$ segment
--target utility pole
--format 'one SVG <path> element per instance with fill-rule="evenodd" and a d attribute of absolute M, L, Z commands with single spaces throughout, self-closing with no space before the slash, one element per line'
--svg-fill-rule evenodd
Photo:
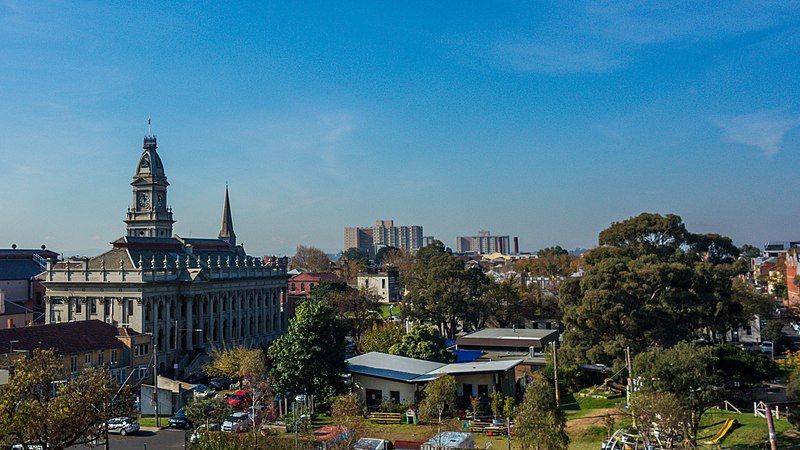
<path fill-rule="evenodd" d="M 560 407 L 560 396 L 558 380 L 558 365 L 557 354 L 556 341 L 551 342 L 553 360 L 554 374 L 554 383 L 555 395 L 556 407 Z"/>
<path fill-rule="evenodd" d="M 773 420 L 772 413 L 773 404 L 766 404 L 766 416 L 768 428 L 768 433 L 770 445 L 771 450 L 777 450 L 777 437 L 775 429 Z"/>
<path fill-rule="evenodd" d="M 628 345 L 625 349 L 626 366 L 628 375 L 627 379 L 626 400 L 629 408 L 631 403 L 631 393 L 633 390 L 633 382 L 634 384 L 632 373 L 632 360 L 630 352 L 630 348 Z M 636 420 L 631 408 L 632 423 L 635 428 L 636 425 Z"/>

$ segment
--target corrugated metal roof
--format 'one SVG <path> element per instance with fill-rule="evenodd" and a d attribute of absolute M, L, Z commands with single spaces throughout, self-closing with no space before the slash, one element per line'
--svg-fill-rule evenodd
<path fill-rule="evenodd" d="M 445 366 L 445 364 L 441 363 L 405 357 L 378 352 L 371 352 L 354 357 L 347 360 L 350 372 L 360 374 L 401 381 L 410 382 L 416 378 L 438 368 Z"/>
<path fill-rule="evenodd" d="M 479 361 L 467 363 L 452 363 L 431 371 L 413 381 L 425 381 L 434 379 L 441 375 L 446 374 L 454 375 L 457 374 L 483 373 L 492 372 L 503 372 L 512 369 L 524 361 L 521 359 L 512 359 L 514 360 L 492 361 L 485 362 Z"/>
<path fill-rule="evenodd" d="M 348 359 L 349 371 L 353 373 L 406 382 L 423 382 L 432 380 L 444 374 L 454 374 L 477 373 L 507 371 L 522 363 L 523 359 L 515 359 L 511 360 L 446 364 L 435 362 L 387 354 L 379 352 L 372 352 Z"/>
<path fill-rule="evenodd" d="M 488 338 L 495 339 L 506 339 L 510 340 L 519 339 L 543 339 L 555 333 L 557 334 L 557 330 L 518 328 L 486 328 L 460 337 L 459 339 L 481 338 L 482 339 Z"/>

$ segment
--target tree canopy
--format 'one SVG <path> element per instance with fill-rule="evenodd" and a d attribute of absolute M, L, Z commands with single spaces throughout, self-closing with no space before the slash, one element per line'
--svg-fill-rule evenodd
<path fill-rule="evenodd" d="M 560 304 L 564 314 L 566 356 L 577 361 L 621 365 L 624 347 L 630 346 L 636 352 L 655 344 L 669 347 L 680 341 L 705 334 L 715 337 L 747 320 L 742 297 L 734 291 L 733 278 L 747 270 L 746 263 L 738 259 L 739 251 L 728 238 L 714 234 L 693 234 L 687 231 L 679 216 L 644 213 L 638 216 L 615 224 L 600 233 L 600 246 L 584 254 L 584 276 L 578 281 L 570 280 L 560 288 Z"/>
<path fill-rule="evenodd" d="M 127 388 L 119 391 L 119 386 L 112 381 L 107 370 L 96 368 L 86 368 L 73 378 L 67 378 L 62 359 L 51 350 L 36 349 L 29 356 L 14 360 L 8 384 L 0 386 L 0 438 L 5 444 L 34 442 L 46 444 L 46 448 L 59 450 L 75 445 L 86 444 L 104 436 L 104 424 L 109 418 L 130 415 L 133 410 L 133 396 Z"/>
<path fill-rule="evenodd" d="M 515 438 L 523 444 L 523 448 L 535 448 L 545 450 L 564 450 L 568 448 L 569 438 L 565 430 L 566 424 L 566 418 L 562 410 L 557 407 L 555 401 L 554 391 L 548 380 L 541 373 L 533 373 L 531 382 L 526 388 L 523 400 L 516 412 Z"/>
<path fill-rule="evenodd" d="M 421 415 L 428 420 L 436 419 L 440 422 L 445 412 L 454 407 L 457 394 L 457 383 L 454 377 L 450 375 L 442 375 L 437 378 L 426 385 L 423 391 L 423 399 L 419 405 Z"/>
<path fill-rule="evenodd" d="M 366 353 L 371 352 L 376 352 L 389 353 L 392 346 L 401 341 L 405 333 L 403 328 L 392 323 L 382 324 L 374 323 L 372 327 L 363 334 L 359 342 L 359 346 L 362 352 Z"/>
<path fill-rule="evenodd" d="M 420 325 L 415 327 L 408 333 L 402 336 L 401 340 L 390 347 L 389 352 L 396 355 L 432 361 L 445 362 L 451 362 L 454 358 L 452 354 L 447 351 L 445 340 L 439 333 L 436 327 L 428 325 Z"/>
<path fill-rule="evenodd" d="M 242 347 L 236 347 L 229 349 L 213 349 L 211 353 L 211 360 L 205 368 L 205 372 L 210 376 L 224 376 L 239 380 L 245 380 L 260 381 L 264 379 L 266 375 L 266 364 L 264 352 L 260 349 L 250 349 Z"/>
<path fill-rule="evenodd" d="M 318 248 L 311 246 L 298 245 L 296 249 L 296 254 L 291 258 L 290 263 L 291 268 L 301 268 L 311 272 L 327 272 L 331 270 L 331 263 L 330 259 L 325 252 Z"/>
<path fill-rule="evenodd" d="M 332 306 L 319 299 L 312 298 L 303 302 L 298 306 L 295 317 L 289 323 L 288 332 L 273 343 L 267 351 L 274 365 L 270 373 L 270 380 L 276 393 L 309 394 L 323 399 L 339 393 L 343 388 L 342 375 L 346 372 L 345 353 L 345 329 Z"/>
<path fill-rule="evenodd" d="M 406 306 L 403 313 L 411 318 L 434 324 L 440 327 L 448 338 L 454 338 L 470 310 L 476 303 L 482 292 L 478 290 L 474 273 L 465 270 L 464 262 L 455 256 L 438 240 L 419 250 L 415 256 L 416 262 L 404 278 L 408 293 L 405 298 Z"/>

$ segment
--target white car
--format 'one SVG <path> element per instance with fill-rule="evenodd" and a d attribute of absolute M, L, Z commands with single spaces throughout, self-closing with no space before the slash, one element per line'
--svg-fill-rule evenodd
<path fill-rule="evenodd" d="M 189 439 L 191 443 L 195 443 L 201 439 L 203 434 L 207 433 L 208 431 L 212 431 L 212 432 L 220 430 L 220 425 L 211 423 L 213 424 L 209 424 L 208 429 L 205 424 L 201 424 L 191 435 Z"/>
<path fill-rule="evenodd" d="M 221 430 L 224 432 L 242 432 L 246 431 L 250 428 L 251 420 L 247 412 L 236 412 L 226 418 L 222 425 Z"/>
<path fill-rule="evenodd" d="M 130 418 L 126 417 L 119 417 L 111 419 L 107 422 L 108 432 L 111 433 L 117 433 L 123 436 L 140 431 L 140 426 L 138 422 Z"/>

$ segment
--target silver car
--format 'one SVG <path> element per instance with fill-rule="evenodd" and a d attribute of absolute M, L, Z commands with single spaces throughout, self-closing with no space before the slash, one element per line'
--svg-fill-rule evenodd
<path fill-rule="evenodd" d="M 248 413 L 244 412 L 237 412 L 225 418 L 225 420 L 222 425 L 221 430 L 224 432 L 242 432 L 246 431 L 250 428 L 251 420 Z"/>
<path fill-rule="evenodd" d="M 107 422 L 108 432 L 111 433 L 117 433 L 123 436 L 140 431 L 140 426 L 138 422 L 130 418 L 126 417 L 119 417 L 117 418 L 111 419 Z"/>

